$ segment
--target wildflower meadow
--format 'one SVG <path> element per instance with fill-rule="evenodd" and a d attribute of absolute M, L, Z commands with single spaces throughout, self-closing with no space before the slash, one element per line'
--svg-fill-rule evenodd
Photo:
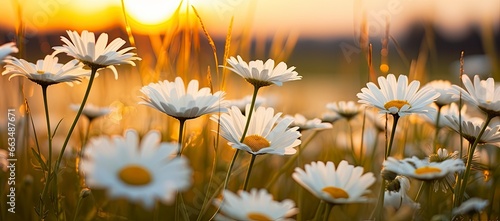
<path fill-rule="evenodd" d="M 370 36 L 369 14 L 353 25 L 357 31 L 354 43 L 344 40 L 337 49 L 343 56 L 332 63 L 340 67 L 327 75 L 313 74 L 308 70 L 331 64 L 318 56 L 289 59 L 302 51 L 300 38 L 292 34 L 275 34 L 273 38 L 264 42 L 254 38 L 245 22 L 237 19 L 241 14 L 226 15 L 227 9 L 256 10 L 257 4 L 218 0 L 215 12 L 184 0 L 176 4 L 155 34 L 143 34 L 139 29 L 151 30 L 154 26 L 133 16 L 139 6 L 123 0 L 117 2 L 113 13 L 85 25 L 78 19 L 67 18 L 78 28 L 62 27 L 33 34 L 26 27 L 35 21 L 48 23 L 72 2 L 53 1 L 31 20 L 24 15 L 31 6 L 12 0 L 13 32 L 0 40 L 2 100 L 0 107 L 0 220 L 58 220 L 233 220 L 256 221 L 279 220 L 402 220 L 500 220 L 500 87 L 496 82 L 500 76 L 498 21 L 491 30 L 483 27 L 482 42 L 489 72 L 485 74 L 471 71 L 466 48 L 453 48 L 457 67 L 448 73 L 434 73 L 440 65 L 435 54 L 439 47 L 430 40 L 434 32 L 428 28 L 416 53 L 401 45 L 391 33 L 391 21 L 387 15 L 380 36 Z M 98 23 L 115 16 L 120 22 L 108 29 L 97 28 Z M 223 20 L 222 24 L 206 23 L 208 14 L 217 12 Z M 400 15 L 391 5 L 385 14 Z M 356 71 L 347 70 L 349 65 L 357 67 Z"/>

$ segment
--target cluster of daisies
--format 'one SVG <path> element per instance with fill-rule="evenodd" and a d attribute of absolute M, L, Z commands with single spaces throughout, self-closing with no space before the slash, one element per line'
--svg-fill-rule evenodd
<path fill-rule="evenodd" d="M 260 88 L 302 79 L 293 66 L 289 67 L 283 62 L 276 64 L 271 58 L 265 62 L 258 60 L 247 62 L 238 56 L 229 58 L 227 68 L 240 76 L 254 87 L 254 95 L 237 102 L 225 100 L 225 91 L 212 92 L 209 87 L 200 87 L 198 80 L 190 80 L 186 85 L 183 78 L 178 77 L 171 81 L 166 80 L 153 83 L 140 88 L 142 103 L 179 121 L 179 138 L 176 143 L 163 142 L 159 131 L 153 130 L 140 137 L 136 130 L 129 129 L 121 136 L 91 138 L 81 151 L 78 171 L 84 178 L 83 187 L 106 189 L 110 197 L 127 199 L 134 202 L 139 202 L 147 208 L 153 208 L 157 200 L 169 205 L 174 202 L 178 193 L 189 189 L 192 184 L 193 174 L 189 159 L 183 155 L 183 134 L 185 123 L 204 115 L 211 115 L 210 119 L 221 128 L 219 134 L 235 150 L 220 197 L 211 203 L 220 210 L 214 218 L 218 220 L 289 220 L 300 211 L 292 200 L 275 201 L 273 195 L 266 189 L 249 189 L 248 185 L 254 160 L 257 156 L 266 154 L 299 156 L 303 144 L 301 137 L 304 130 L 318 130 L 332 128 L 332 124 L 341 119 L 352 121 L 359 116 L 366 116 L 373 121 L 378 131 L 390 131 L 391 135 L 384 149 L 378 202 L 370 195 L 372 186 L 376 183 L 376 176 L 357 163 L 350 164 L 346 159 L 336 164 L 330 161 L 316 161 L 296 168 L 291 178 L 319 199 L 323 218 L 328 219 L 331 206 L 354 203 L 377 203 L 374 213 L 375 219 L 382 219 L 385 208 L 399 209 L 405 205 L 417 211 L 423 207 L 419 202 L 419 195 L 413 198 L 409 194 L 412 180 L 419 180 L 433 191 L 454 189 L 450 212 L 451 216 L 480 212 L 489 204 L 485 199 L 469 198 L 467 186 L 470 180 L 475 151 L 479 145 L 496 144 L 500 141 L 500 125 L 495 125 L 492 119 L 500 115 L 500 96 L 492 78 L 481 80 L 475 75 L 473 81 L 466 75 L 461 76 L 465 88 L 443 81 L 433 81 L 421 88 L 419 80 L 409 81 L 407 76 L 401 75 L 397 78 L 392 74 L 378 78 L 378 85 L 370 81 L 357 95 L 359 101 L 343 101 L 330 103 L 325 106 L 329 111 L 320 118 L 310 120 L 301 115 L 284 115 L 273 108 L 263 106 L 262 98 L 257 96 Z M 89 79 L 89 86 L 81 104 L 72 107 L 78 114 L 64 144 L 58 159 L 53 161 L 49 156 L 43 163 L 48 167 L 47 184 L 52 174 L 57 176 L 60 169 L 61 157 L 80 114 L 91 120 L 109 113 L 110 109 L 101 110 L 85 103 L 93 81 L 101 69 L 110 68 L 118 79 L 115 65 L 132 64 L 141 59 L 133 52 L 133 46 L 120 49 L 126 42 L 118 37 L 108 44 L 108 34 L 102 33 L 96 41 L 94 33 L 86 31 L 80 33 L 68 31 L 68 38 L 62 36 L 63 46 L 53 47 L 54 53 L 34 63 L 7 55 L 17 52 L 17 48 L 11 43 L 1 46 L 0 56 L 5 64 L 4 75 L 25 77 L 41 86 L 45 97 L 47 86 L 64 82 L 70 85 Z M 393 154 L 392 148 L 400 117 L 418 114 L 435 126 L 437 131 L 447 127 L 471 143 L 464 154 L 437 141 L 428 157 L 422 159 L 414 156 L 404 158 Z M 243 188 L 236 193 L 226 189 L 234 163 L 239 153 L 248 153 L 251 158 Z M 387 130 L 387 126 L 380 122 L 379 114 L 392 116 L 392 130 Z M 477 108 L 484 113 L 485 118 L 468 116 L 467 108 Z M 63 64 L 58 62 L 58 56 L 62 52 L 75 59 Z M 372 107 L 379 110 L 377 115 L 365 108 Z M 461 100 L 467 102 L 469 106 L 457 105 Z M 363 159 L 352 159 L 362 163 Z M 293 162 L 295 158 L 291 157 L 288 162 Z M 49 134 L 51 129 L 47 118 Z M 372 141 L 374 148 L 378 142 Z M 428 210 L 433 205 L 425 205 Z"/>

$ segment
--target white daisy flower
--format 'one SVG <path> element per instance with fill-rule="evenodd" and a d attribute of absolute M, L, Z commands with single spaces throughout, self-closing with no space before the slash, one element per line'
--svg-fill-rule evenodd
<path fill-rule="evenodd" d="M 72 57 L 73 57 L 89 67 L 98 69 L 108 67 L 113 71 L 116 80 L 118 78 L 118 74 L 114 65 L 129 64 L 135 66 L 134 60 L 141 60 L 141 58 L 137 57 L 135 53 L 129 51 L 135 48 L 133 47 L 129 47 L 119 50 L 126 42 L 120 38 L 115 39 L 108 45 L 108 33 L 102 33 L 96 41 L 94 33 L 85 30 L 79 35 L 77 31 L 67 31 L 69 39 L 62 36 L 61 39 L 66 45 L 53 47 L 54 51 L 53 55 L 63 52 Z"/>
<path fill-rule="evenodd" d="M 233 67 L 226 67 L 231 70 L 245 79 L 250 83 L 256 87 L 260 87 L 267 86 L 274 84 L 281 86 L 285 82 L 291 81 L 298 80 L 302 79 L 302 76 L 299 76 L 294 67 L 287 68 L 287 66 L 284 62 L 280 62 L 276 67 L 274 66 L 275 62 L 271 59 L 268 59 L 265 63 L 261 60 L 250 61 L 248 64 L 239 56 L 236 58 L 232 57 L 226 60 Z"/>
<path fill-rule="evenodd" d="M 444 106 L 452 103 L 458 101 L 458 97 L 455 97 L 453 94 L 454 90 L 450 81 L 444 80 L 435 80 L 426 84 L 423 88 L 427 88 L 428 87 L 432 89 L 438 93 L 439 95 L 436 100 L 435 102 L 439 107 Z"/>
<path fill-rule="evenodd" d="M 434 180 L 443 178 L 449 174 L 465 170 L 464 162 L 460 159 L 448 159 L 441 162 L 431 162 L 427 159 L 421 160 L 414 156 L 411 158 L 406 158 L 402 160 L 398 160 L 392 157 L 388 157 L 388 158 L 383 164 L 385 170 L 393 172 L 397 174 L 421 180 Z"/>
<path fill-rule="evenodd" d="M 109 114 L 113 109 L 114 108 L 106 107 L 99 107 L 92 104 L 86 104 L 83 109 L 82 112 L 82 114 L 88 118 L 91 121 L 96 118 Z M 79 104 L 71 104 L 70 107 L 73 111 L 78 111 L 81 105 Z"/>
<path fill-rule="evenodd" d="M 278 120 L 282 113 L 278 113 L 274 116 L 274 109 L 270 108 L 260 107 L 254 110 L 245 138 L 240 143 L 246 123 L 247 119 L 237 107 L 233 106 L 225 113 L 221 115 L 212 115 L 211 119 L 216 122 L 219 122 L 221 127 L 220 135 L 230 142 L 227 143 L 234 148 L 246 151 L 254 155 L 266 154 L 289 155 L 297 153 L 294 147 L 298 146 L 302 142 L 298 138 L 302 135 L 297 131 L 299 127 L 288 128 L 294 119 L 287 117 L 278 122 Z M 246 113 L 249 113 L 250 105 L 247 104 Z"/>
<path fill-rule="evenodd" d="M 293 179 L 313 194 L 320 199 L 330 203 L 339 204 L 365 202 L 369 201 L 366 197 L 362 196 L 370 192 L 369 187 L 375 182 L 375 178 L 371 172 L 363 174 L 364 168 L 360 166 L 354 167 L 353 165 L 349 165 L 347 161 L 343 160 L 338 165 L 336 169 L 333 162 L 329 162 L 325 163 L 320 161 L 305 165 L 305 171 L 297 167 L 292 175 Z"/>
<path fill-rule="evenodd" d="M 433 181 L 433 189 L 436 193 L 441 187 L 441 189 L 445 194 L 449 188 L 449 186 L 454 186 L 455 182 L 455 177 L 453 173 L 449 173 L 449 174 L 441 179 L 437 179 Z M 432 154 L 429 158 L 430 163 L 431 162 L 441 162 L 450 159 L 458 159 L 458 151 L 454 151 L 453 153 L 449 153 L 447 149 L 439 148 L 436 154 Z"/>
<path fill-rule="evenodd" d="M 249 192 L 239 191 L 237 195 L 227 190 L 224 190 L 223 195 L 223 200 L 216 199 L 214 203 L 218 208 L 220 205 L 220 213 L 216 215 L 215 220 L 246 220 L 250 221 L 273 220 L 281 221 L 292 220 L 288 218 L 298 213 L 298 209 L 295 208 L 295 204 L 292 200 L 286 199 L 281 202 L 274 201 L 273 196 L 264 189 L 256 190 L 258 189 L 253 189 Z"/>
<path fill-rule="evenodd" d="M 491 115 L 496 116 L 500 115 L 500 87 L 496 86 L 493 78 L 489 78 L 486 80 L 480 80 L 479 76 L 477 75 L 474 76 L 474 83 L 471 82 L 470 78 L 466 75 L 462 75 L 462 81 L 464 86 L 466 90 L 456 85 L 453 85 L 454 91 L 454 96 L 458 99 L 460 96 L 460 94 L 465 101 L 477 107 L 486 113 Z"/>
<path fill-rule="evenodd" d="M 411 208 L 416 209 L 420 209 L 420 204 L 413 201 L 407 194 L 410 188 L 410 183 L 409 179 L 403 176 L 397 176 L 393 182 L 397 182 L 399 186 L 399 190 L 395 191 L 388 191 L 390 190 L 385 191 L 384 200 L 384 207 L 392 207 L 396 209 L 397 210 L 401 208 L 401 206 L 405 205 L 410 207 Z"/>
<path fill-rule="evenodd" d="M 434 111 L 429 105 L 440 95 L 430 88 L 423 88 L 419 90 L 420 82 L 415 80 L 408 84 L 408 78 L 404 75 L 400 75 L 397 81 L 393 74 L 389 74 L 386 78 L 382 76 L 378 78 L 379 88 L 372 82 L 367 83 L 367 87 L 361 89 L 362 93 L 358 93 L 359 102 L 379 109 L 381 113 L 389 113 L 394 115 L 397 114 L 401 116 L 407 115 L 413 113 L 425 114 L 430 116 L 430 113 Z"/>
<path fill-rule="evenodd" d="M 429 123 L 435 126 L 440 128 L 451 124 L 446 116 L 457 116 L 461 115 L 462 122 L 463 121 L 467 121 L 472 118 L 467 112 L 467 106 L 463 105 L 459 112 L 459 108 L 456 103 L 452 103 L 449 105 L 443 106 L 439 112 L 435 112 L 433 116 L 430 118 L 426 116 L 424 119 Z M 437 115 L 440 114 L 439 121 L 439 125 L 436 125 Z M 433 104 L 434 107 L 436 107 L 436 104 Z"/>
<path fill-rule="evenodd" d="M 340 119 L 342 119 L 342 115 L 341 117 L 338 113 L 330 111 L 328 111 L 323 113 L 322 112 L 321 118 L 322 122 L 325 122 L 333 124 L 335 122 Z"/>
<path fill-rule="evenodd" d="M 453 209 L 452 212 L 453 215 L 465 215 L 471 213 L 476 213 L 481 211 L 485 209 L 485 207 L 489 204 L 488 200 L 484 200 L 479 198 L 471 198 L 466 201 L 465 201 L 458 207 Z"/>
<path fill-rule="evenodd" d="M 479 118 L 475 118 L 471 117 L 467 119 L 462 118 L 461 127 L 458 115 L 445 115 L 446 121 L 443 121 L 443 125 L 448 127 L 454 131 L 460 134 L 460 130 L 462 133 L 461 135 L 471 143 L 473 143 L 477 139 L 482 128 L 485 122 Z M 480 139 L 477 144 L 487 144 L 485 143 L 495 144 L 500 142 L 500 134 L 499 130 L 500 128 L 500 124 L 492 127 L 487 126 Z"/>
<path fill-rule="evenodd" d="M 161 134 L 157 131 L 151 131 L 144 136 L 139 143 L 139 136 L 135 130 L 128 130 L 123 137 L 115 137 L 111 138 L 103 136 L 92 139 L 86 147 L 80 168 L 86 178 L 87 183 L 90 188 L 105 188 L 111 198 L 123 197 L 135 202 L 142 202 L 146 208 L 152 208 L 156 199 L 168 204 L 173 202 L 178 191 L 186 190 L 191 184 L 191 177 L 192 171 L 188 165 L 188 160 L 182 156 L 175 157 L 177 145 L 170 143 L 160 143 L 161 139 Z"/>
<path fill-rule="evenodd" d="M 320 119 L 316 118 L 312 119 L 308 119 L 304 116 L 300 114 L 296 114 L 293 116 L 289 115 L 285 115 L 285 117 L 293 118 L 293 122 L 291 123 L 289 127 L 299 127 L 299 130 L 319 130 L 332 128 L 332 124 L 330 123 L 323 123 Z"/>
<path fill-rule="evenodd" d="M 328 103 L 326 106 L 327 109 L 331 111 L 335 112 L 345 119 L 350 120 L 356 116 L 363 110 L 361 106 L 357 104 L 353 101 L 338 101 L 340 102 L 336 102 Z"/>
<path fill-rule="evenodd" d="M 58 58 L 48 54 L 43 60 L 39 60 L 34 64 L 26 61 L 26 60 L 13 57 L 6 61 L 5 70 L 2 74 L 3 75 L 11 74 L 9 80 L 14 77 L 19 76 L 25 77 L 34 82 L 42 86 L 48 86 L 50 85 L 64 82 L 71 86 L 72 86 L 74 82 L 81 83 L 82 78 L 90 75 L 89 71 L 82 68 L 83 66 L 76 60 L 72 60 L 65 64 L 58 63 Z"/>
<path fill-rule="evenodd" d="M 149 106 L 177 119 L 191 119 L 199 117 L 206 114 L 222 112 L 226 112 L 227 101 L 224 101 L 225 92 L 219 91 L 213 94 L 210 92 L 210 88 L 204 87 L 199 89 L 199 84 L 197 80 L 191 80 L 186 88 L 181 77 L 177 77 L 174 82 L 170 82 L 167 80 L 156 83 L 151 83 L 140 90 L 145 96 L 141 97 L 143 101 L 138 103 Z"/>
<path fill-rule="evenodd" d="M 0 63 L 4 62 L 4 59 L 7 58 L 8 58 L 9 54 L 14 53 L 20 52 L 19 51 L 19 50 L 14 42 L 8 42 L 10 43 L 6 43 L 0 46 Z"/>

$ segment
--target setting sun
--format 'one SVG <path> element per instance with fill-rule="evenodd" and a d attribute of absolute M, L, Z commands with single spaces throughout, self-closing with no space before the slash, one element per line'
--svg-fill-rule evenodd
<path fill-rule="evenodd" d="M 171 0 L 167 1 L 157 0 L 149 0 L 145 1 L 133 0 L 125 0 L 125 7 L 127 12 L 131 19 L 135 20 L 135 21 L 144 25 L 157 25 L 163 23 L 169 19 L 175 11 L 179 5 L 181 1 L 179 0 Z"/>

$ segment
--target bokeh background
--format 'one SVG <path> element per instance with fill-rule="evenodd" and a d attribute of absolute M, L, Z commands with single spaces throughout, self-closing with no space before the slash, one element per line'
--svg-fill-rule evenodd
<path fill-rule="evenodd" d="M 175 0 L 150 0 L 146 1 L 130 0 L 73 0 L 2 0 L 3 15 L 0 21 L 0 43 L 16 41 L 25 45 L 22 56 L 32 61 L 52 52 L 52 46 L 61 44 L 60 36 L 65 34 L 65 30 L 89 30 L 97 33 L 106 32 L 113 37 L 120 37 L 129 40 L 124 26 L 129 25 L 138 54 L 145 59 L 141 65 L 160 73 L 161 79 L 172 80 L 181 71 L 196 72 L 210 68 L 214 74 L 215 66 L 210 46 L 190 5 L 196 8 L 208 32 L 215 41 L 220 64 L 224 50 L 224 44 L 231 18 L 234 17 L 230 56 L 240 54 L 247 60 L 272 58 L 296 66 L 298 72 L 305 77 L 300 83 L 293 83 L 284 88 L 267 90 L 268 94 L 283 93 L 276 105 L 287 105 L 289 111 L 300 111 L 308 115 L 317 115 L 319 110 L 324 109 L 324 103 L 334 100 L 354 100 L 357 92 L 368 80 L 367 45 L 372 44 L 372 70 L 377 74 L 406 74 L 415 73 L 415 78 L 421 80 L 444 78 L 456 83 L 458 78 L 458 60 L 462 50 L 466 57 L 466 72 L 498 77 L 499 73 L 500 29 L 500 2 L 493 0 L 477 2 L 464 0 L 426 1 L 396 0 L 362 1 L 335 1 L 331 0 L 297 1 L 274 0 L 270 1 L 226 0 L 203 1 L 199 0 L 183 1 L 178 16 L 175 12 L 181 1 Z M 186 69 L 176 62 L 176 55 L 193 57 L 193 53 L 204 53 L 203 59 L 196 59 L 196 71 Z M 93 99 L 104 93 L 106 98 L 115 93 L 124 94 L 111 87 L 123 80 L 137 81 L 130 76 L 116 81 L 106 82 L 107 92 L 94 92 Z M 167 37 L 173 37 L 167 45 L 163 45 L 163 49 L 170 49 L 168 61 L 159 64 L 162 59 L 159 48 Z M 183 45 L 182 40 L 176 41 L 173 36 L 181 32 L 193 38 L 190 46 Z M 236 98 L 246 95 L 251 88 L 239 87 L 227 94 Z M 175 54 L 172 50 L 183 50 L 183 47 L 191 47 L 190 55 Z M 298 102 L 297 97 L 313 98 Z M 93 101 L 103 105 L 108 101 Z M 18 39 L 21 30 L 23 39 Z M 2 77 L 2 86 L 7 78 Z M 165 66 L 161 71 L 157 66 Z M 293 98 L 293 102 L 288 102 L 288 98 Z M 148 82 L 144 80 L 139 86 Z M 299 106 L 290 107 L 294 103 Z"/>

